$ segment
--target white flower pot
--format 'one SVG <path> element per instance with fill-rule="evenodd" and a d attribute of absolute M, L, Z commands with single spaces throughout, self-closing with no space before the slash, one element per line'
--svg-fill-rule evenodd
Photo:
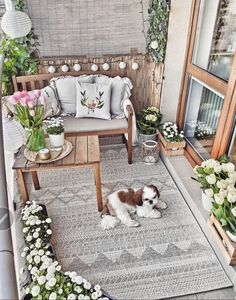
<path fill-rule="evenodd" d="M 214 200 L 213 198 L 208 196 L 202 191 L 202 203 L 203 207 L 207 212 L 211 212 L 212 207 L 212 203 Z"/>
<path fill-rule="evenodd" d="M 230 231 L 226 231 L 226 233 L 232 242 L 233 241 L 235 244 L 236 242 L 236 235 L 232 234 Z"/>
<path fill-rule="evenodd" d="M 53 147 L 62 147 L 64 144 L 64 132 L 60 133 L 62 134 L 55 135 L 49 134 L 49 138 L 50 142 Z"/>

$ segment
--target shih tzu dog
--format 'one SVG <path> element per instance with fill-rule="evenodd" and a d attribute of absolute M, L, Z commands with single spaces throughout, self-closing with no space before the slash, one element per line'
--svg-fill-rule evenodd
<path fill-rule="evenodd" d="M 140 226 L 138 222 L 132 219 L 130 215 L 136 213 L 138 216 L 148 218 L 161 218 L 161 212 L 157 209 L 163 209 L 167 208 L 167 204 L 159 199 L 160 194 L 156 186 L 152 185 L 149 185 L 137 190 L 129 188 L 130 189 L 122 189 L 115 192 L 109 195 L 103 209 L 101 214 L 102 220 L 101 225 L 102 229 L 108 229 L 113 228 L 121 222 L 122 223 L 129 227 L 135 227 Z"/>

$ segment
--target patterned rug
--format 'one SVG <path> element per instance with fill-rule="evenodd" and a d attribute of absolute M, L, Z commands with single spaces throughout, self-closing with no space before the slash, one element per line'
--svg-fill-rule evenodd
<path fill-rule="evenodd" d="M 110 193 L 120 188 L 132 187 L 138 188 L 151 183 L 159 187 L 161 194 L 161 199 L 167 202 L 169 208 L 164 211 L 162 219 L 146 219 L 136 218 L 142 225 L 136 228 L 130 228 L 120 225 L 114 229 L 106 231 L 102 231 L 99 226 L 100 220 L 97 210 L 94 182 L 91 169 L 53 171 L 39 174 L 42 190 L 31 192 L 31 198 L 47 205 L 49 215 L 53 220 L 53 226 L 54 238 L 57 256 L 65 271 L 76 271 L 93 283 L 98 283 L 112 296 L 117 299 L 158 299 L 196 293 L 231 286 L 230 282 L 211 248 L 184 200 L 161 160 L 156 165 L 148 166 L 140 161 L 138 147 L 134 152 L 134 162 L 131 166 L 127 164 L 127 152 L 124 146 L 119 144 L 111 147 L 105 142 L 101 147 L 102 162 L 101 169 L 103 200 Z"/>

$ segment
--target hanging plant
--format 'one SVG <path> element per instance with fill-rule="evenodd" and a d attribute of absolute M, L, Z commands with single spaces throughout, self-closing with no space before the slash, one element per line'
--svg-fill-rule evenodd
<path fill-rule="evenodd" d="M 7 95 L 12 94 L 13 90 L 12 81 L 12 75 L 18 75 L 33 74 L 37 73 L 38 69 L 38 61 L 35 57 L 38 50 L 39 43 L 38 40 L 38 36 L 34 33 L 34 29 L 31 29 L 30 33 L 25 37 L 15 39 L 11 39 L 10 37 L 6 36 L 1 40 L 0 47 L 0 54 L 4 54 L 4 60 L 2 80 L 2 92 L 3 96 Z M 15 0 L 14 3 L 16 9 L 22 11 L 26 9 L 26 6 L 24 0 Z"/>
<path fill-rule="evenodd" d="M 152 0 L 150 7 L 148 11 L 149 15 L 149 28 L 147 34 L 147 49 L 148 53 L 152 55 L 153 59 L 158 63 L 164 62 L 166 50 L 167 38 L 168 24 L 170 5 L 170 0 Z"/>

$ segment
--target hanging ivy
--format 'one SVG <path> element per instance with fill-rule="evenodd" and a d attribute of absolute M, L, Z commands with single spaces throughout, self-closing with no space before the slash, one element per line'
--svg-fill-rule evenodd
<path fill-rule="evenodd" d="M 0 46 L 0 53 L 4 55 L 4 62 L 2 78 L 2 94 L 7 95 L 12 94 L 13 90 L 12 81 L 12 75 L 18 75 L 33 74 L 37 73 L 38 69 L 38 61 L 35 57 L 38 52 L 38 45 L 39 47 L 38 36 L 34 32 L 33 27 L 30 32 L 27 36 L 22 38 L 12 39 L 6 35 L 1 41 Z M 24 0 L 14 0 L 14 4 L 16 9 L 22 11 L 26 10 L 26 5 Z"/>
<path fill-rule="evenodd" d="M 168 23 L 170 7 L 170 0 L 152 0 L 151 4 L 148 11 L 149 17 L 148 22 L 149 20 L 149 28 L 147 34 L 147 49 L 148 53 L 152 55 L 153 59 L 158 63 L 164 62 L 166 50 L 167 39 Z"/>

